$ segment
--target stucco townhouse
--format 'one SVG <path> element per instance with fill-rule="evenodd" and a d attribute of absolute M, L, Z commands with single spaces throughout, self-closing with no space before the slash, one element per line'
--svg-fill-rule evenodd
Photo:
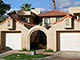
<path fill-rule="evenodd" d="M 73 8 L 69 8 L 69 12 L 60 11 L 55 9 L 53 10 L 42 13 L 40 13 L 40 9 L 33 9 L 30 11 L 20 10 L 12 13 L 8 13 L 9 16 L 2 23 L 0 23 L 0 47 L 1 51 L 3 49 L 7 49 L 20 50 L 24 48 L 29 49 L 27 50 L 34 49 L 44 49 L 46 47 L 47 49 L 51 49 L 55 51 L 80 51 L 80 7 L 71 7 Z"/>

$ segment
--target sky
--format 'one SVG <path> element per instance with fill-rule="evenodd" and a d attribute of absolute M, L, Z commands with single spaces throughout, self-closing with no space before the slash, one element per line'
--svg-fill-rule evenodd
<path fill-rule="evenodd" d="M 28 3 L 32 4 L 32 7 L 35 8 L 40 8 L 44 10 L 48 10 L 53 9 L 53 5 L 52 0 L 2 0 L 5 2 L 3 3 L 11 4 L 11 9 L 16 9 L 17 10 L 21 8 L 19 7 L 23 4 Z M 71 7 L 79 7 L 80 5 L 80 0 L 55 0 L 56 2 L 56 6 L 57 10 L 68 11 L 68 8 Z"/>

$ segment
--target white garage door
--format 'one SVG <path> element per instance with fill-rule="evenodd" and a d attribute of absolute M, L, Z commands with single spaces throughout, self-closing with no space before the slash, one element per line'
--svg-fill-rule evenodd
<path fill-rule="evenodd" d="M 80 37 L 79 39 L 80 33 L 60 33 L 60 51 L 80 51 Z"/>
<path fill-rule="evenodd" d="M 14 50 L 20 50 L 21 48 L 21 33 L 6 33 L 6 47 L 10 48 Z"/>

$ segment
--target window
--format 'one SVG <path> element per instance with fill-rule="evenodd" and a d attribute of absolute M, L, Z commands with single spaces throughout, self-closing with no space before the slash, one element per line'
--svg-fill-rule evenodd
<path fill-rule="evenodd" d="M 77 19 L 80 20 L 80 16 L 78 16 Z"/>
<path fill-rule="evenodd" d="M 66 19 L 66 26 L 69 26 L 70 24 L 70 20 L 68 19 Z"/>
<path fill-rule="evenodd" d="M 10 27 L 10 21 L 8 21 L 8 27 Z"/>
<path fill-rule="evenodd" d="M 20 18 L 20 20 L 25 21 L 23 22 L 28 22 L 28 18 Z"/>
<path fill-rule="evenodd" d="M 44 18 L 44 23 L 46 24 L 50 24 L 50 19 L 48 18 Z"/>
<path fill-rule="evenodd" d="M 57 21 L 62 19 L 62 17 L 57 17 L 56 20 Z"/>

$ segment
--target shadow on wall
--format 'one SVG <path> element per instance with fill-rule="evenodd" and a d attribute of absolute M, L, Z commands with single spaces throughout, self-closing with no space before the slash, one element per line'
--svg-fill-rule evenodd
<path fill-rule="evenodd" d="M 10 47 L 6 46 L 5 49 L 8 50 L 12 50 Z"/>
<path fill-rule="evenodd" d="M 9 47 L 4 48 L 6 49 L 0 50 L 0 54 L 7 52 L 11 50 L 13 50 Z"/>

